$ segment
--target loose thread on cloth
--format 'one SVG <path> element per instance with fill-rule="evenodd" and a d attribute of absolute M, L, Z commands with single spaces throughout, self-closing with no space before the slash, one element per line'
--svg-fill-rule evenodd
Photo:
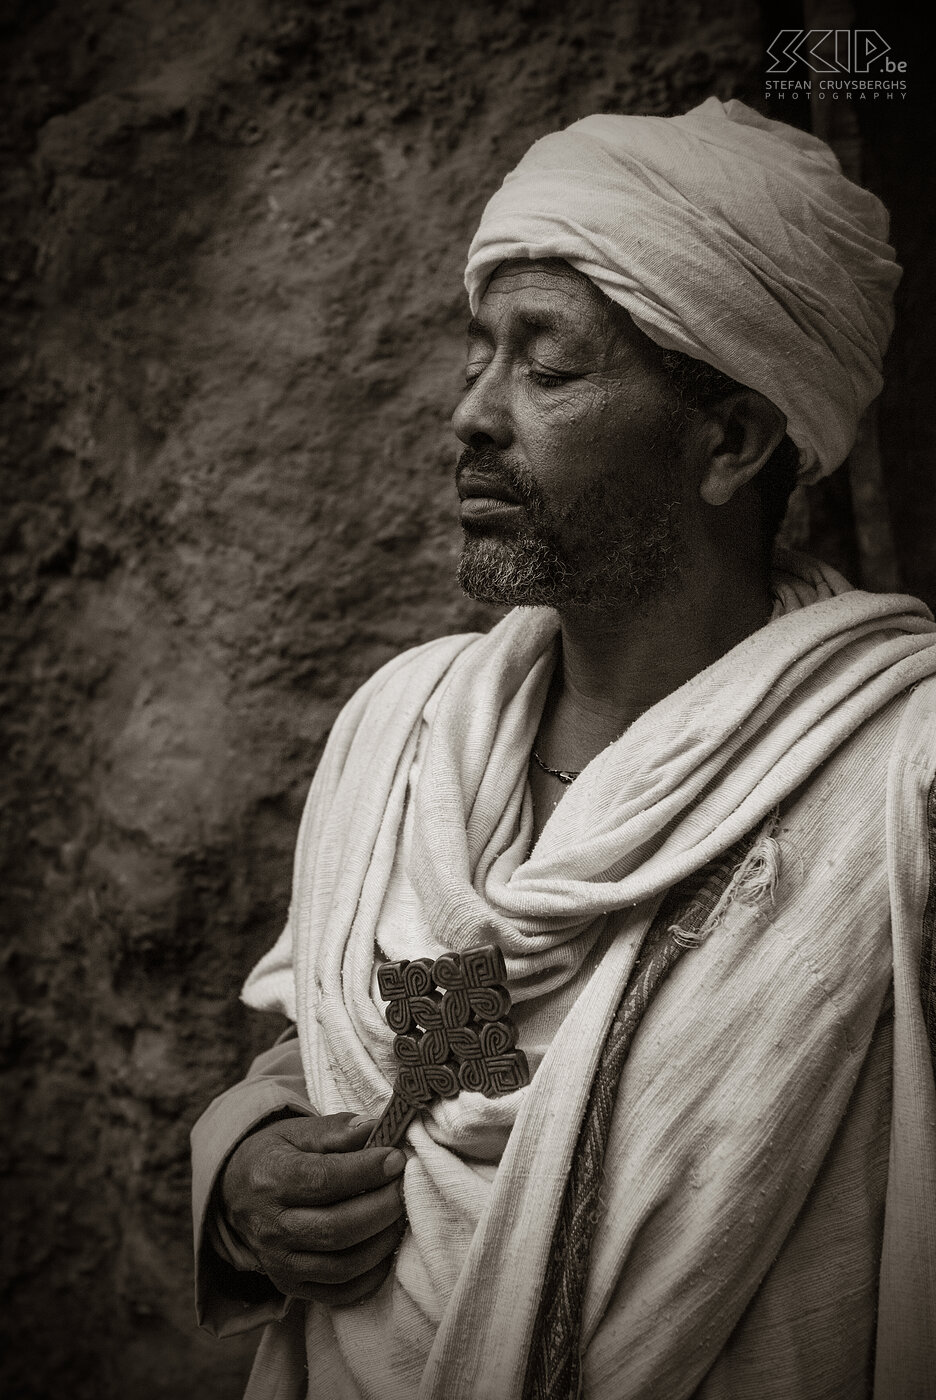
<path fill-rule="evenodd" d="M 527 1366 L 523 1400 L 578 1400 L 582 1377 L 580 1346 L 582 1301 L 593 1236 L 601 1213 L 602 1171 L 619 1080 L 633 1037 L 656 992 L 677 960 L 721 922 L 731 893 L 746 879 L 744 903 L 773 893 L 779 868 L 779 848 L 773 836 L 778 814 L 665 896 L 651 924 L 621 1002 L 607 1034 L 576 1145 L 550 1252 Z"/>
<path fill-rule="evenodd" d="M 779 823 L 779 806 L 774 811 L 763 826 L 727 885 L 720 893 L 701 924 L 690 926 L 675 920 L 668 929 L 680 946 L 687 949 L 701 945 L 722 922 L 729 909 L 735 904 L 751 909 L 768 902 L 772 904 L 781 869 L 781 848 L 774 834 Z M 691 906 L 693 920 L 700 906 L 698 895 Z"/>

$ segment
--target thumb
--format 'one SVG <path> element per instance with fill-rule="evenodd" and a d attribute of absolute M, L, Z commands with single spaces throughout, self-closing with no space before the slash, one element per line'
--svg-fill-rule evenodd
<path fill-rule="evenodd" d="M 282 1135 L 294 1146 L 302 1150 L 322 1153 L 351 1151 L 363 1148 L 376 1119 L 362 1114 L 340 1113 L 306 1118 L 293 1118 L 279 1125 Z"/>

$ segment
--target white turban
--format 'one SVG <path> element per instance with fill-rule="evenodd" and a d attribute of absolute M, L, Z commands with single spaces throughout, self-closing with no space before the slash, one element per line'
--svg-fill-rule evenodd
<path fill-rule="evenodd" d="M 845 177 L 830 147 L 812 135 L 762 116 L 738 101 L 710 98 L 682 117 L 592 115 L 536 142 L 488 203 L 470 248 L 465 278 L 473 313 L 496 266 L 507 259 L 556 257 L 565 260 L 626 309 L 640 329 L 659 345 L 701 360 L 769 398 L 787 417 L 787 432 L 801 450 L 801 478 L 814 481 L 840 465 L 854 442 L 860 417 L 882 386 L 881 364 L 893 324 L 892 295 L 901 275 L 888 242 L 888 213 L 877 198 Z"/>

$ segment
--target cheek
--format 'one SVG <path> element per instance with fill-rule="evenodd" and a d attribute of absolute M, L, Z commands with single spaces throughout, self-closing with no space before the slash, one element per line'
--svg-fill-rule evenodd
<path fill-rule="evenodd" d="M 581 470 L 584 455 L 589 455 L 604 434 L 601 425 L 589 414 L 587 405 L 571 395 L 558 399 L 555 395 L 548 403 L 537 402 L 536 397 L 528 394 L 515 416 L 516 440 L 528 467 L 548 492 L 561 490 L 565 479 Z"/>
<path fill-rule="evenodd" d="M 523 408 L 524 434 L 542 467 L 576 460 L 581 467 L 585 456 L 605 457 L 613 451 L 620 437 L 619 416 L 609 411 L 613 408 L 612 396 L 586 384 L 563 391 L 533 391 L 528 393 Z"/>
<path fill-rule="evenodd" d="M 602 415 L 595 428 L 594 441 L 595 450 L 616 457 L 623 464 L 639 468 L 641 462 L 658 467 L 661 457 L 671 457 L 676 452 L 683 432 L 671 401 L 649 390 L 644 397 L 622 409 Z"/>
<path fill-rule="evenodd" d="M 623 386 L 615 382 L 606 386 L 586 382 L 562 393 L 524 389 L 514 402 L 521 453 L 553 509 L 563 515 L 582 494 L 611 476 L 622 477 L 627 489 L 639 492 L 652 475 L 655 480 L 666 474 L 665 464 L 676 455 L 678 432 L 671 402 L 653 385 Z"/>

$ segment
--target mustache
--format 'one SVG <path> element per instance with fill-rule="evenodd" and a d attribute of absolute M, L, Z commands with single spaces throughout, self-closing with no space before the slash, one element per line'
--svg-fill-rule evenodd
<path fill-rule="evenodd" d="M 465 447 L 457 461 L 455 477 L 457 486 L 466 472 L 470 472 L 485 476 L 510 490 L 534 518 L 542 518 L 547 514 L 545 501 L 538 485 L 529 473 L 493 447 L 476 449 L 469 445 Z"/>

